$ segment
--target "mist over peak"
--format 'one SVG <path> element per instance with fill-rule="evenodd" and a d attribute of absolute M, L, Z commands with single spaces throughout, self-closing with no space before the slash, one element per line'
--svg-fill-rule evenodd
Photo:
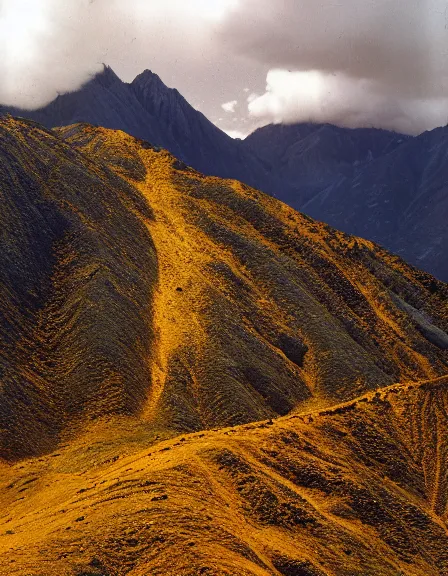
<path fill-rule="evenodd" d="M 286 0 L 280 4 L 269 0 L 226 0 L 150 3 L 139 0 L 66 0 L 1 0 L 0 5 L 0 78 L 0 104 L 35 110 L 53 100 L 57 95 L 76 90 L 103 69 L 101 62 L 108 62 L 123 81 L 130 82 L 143 70 L 149 68 L 170 86 L 174 86 L 199 110 L 224 131 L 235 134 L 247 134 L 258 126 L 272 122 L 326 122 L 349 127 L 372 126 L 414 134 L 446 124 L 448 117 L 448 75 L 445 64 L 448 43 L 446 6 L 443 0 L 399 0 L 362 3 L 350 0 L 340 5 L 328 0 Z M 231 102 L 238 103 L 223 115 L 222 106 Z"/>

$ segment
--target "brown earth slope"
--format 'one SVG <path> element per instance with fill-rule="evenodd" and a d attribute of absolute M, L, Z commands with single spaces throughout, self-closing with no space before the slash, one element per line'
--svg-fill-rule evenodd
<path fill-rule="evenodd" d="M 448 337 L 447 286 L 369 242 L 337 232 L 238 182 L 203 177 L 162 150 L 120 132 L 78 125 L 51 132 L 27 120 L 0 118 L 0 180 L 2 237 L 0 259 L 0 450 L 3 483 L 0 574 L 111 576 L 125 574 L 259 574 L 357 576 L 369 574 L 417 575 L 446 573 L 447 412 L 446 385 Z M 274 426 L 247 424 L 284 415 Z M 329 408 L 357 398 L 348 408 Z M 402 383 L 383 394 L 375 390 Z"/>

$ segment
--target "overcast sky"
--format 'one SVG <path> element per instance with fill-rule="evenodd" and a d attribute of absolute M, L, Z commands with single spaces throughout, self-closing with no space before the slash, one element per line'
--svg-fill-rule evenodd
<path fill-rule="evenodd" d="M 146 67 L 156 72 L 168 86 L 174 87 L 221 128 L 235 136 L 245 135 L 258 125 L 270 122 L 318 121 L 350 126 L 374 126 L 414 133 L 448 123 L 448 0 L 81 0 L 0 0 L 0 103 L 36 108 L 48 102 L 59 93 L 75 89 L 102 68 L 102 62 L 108 63 L 123 80 L 130 81 Z"/>

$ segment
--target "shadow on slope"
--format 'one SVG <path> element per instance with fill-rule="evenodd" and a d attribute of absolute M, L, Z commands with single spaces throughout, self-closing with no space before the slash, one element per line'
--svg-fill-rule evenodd
<path fill-rule="evenodd" d="M 2 207 L 2 243 L 0 271 L 1 311 L 0 333 L 1 347 L 0 455 L 5 458 L 16 458 L 46 451 L 53 448 L 63 427 L 79 419 L 92 418 L 111 413 L 136 414 L 145 400 L 150 378 L 149 362 L 153 335 L 151 297 L 157 278 L 157 258 L 146 224 L 152 217 L 149 207 L 134 189 L 108 169 L 88 160 L 50 132 L 31 123 L 7 118 L 0 122 L 0 172 Z"/>

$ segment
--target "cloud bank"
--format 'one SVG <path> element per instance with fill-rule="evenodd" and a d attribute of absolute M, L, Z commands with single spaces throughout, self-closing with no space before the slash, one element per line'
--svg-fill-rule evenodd
<path fill-rule="evenodd" d="M 353 78 L 343 73 L 314 71 L 294 72 L 278 69 L 268 72 L 266 92 L 262 96 L 253 95 L 248 101 L 249 113 L 254 117 L 268 122 L 279 123 L 309 122 L 330 123 L 351 128 L 362 127 L 380 127 L 405 133 L 418 134 L 431 127 L 448 124 L 448 99 L 442 96 L 424 99 L 400 97 L 390 93 L 384 85 L 377 81 L 363 78 Z"/>
<path fill-rule="evenodd" d="M 448 6 L 445 0 L 221 0 L 167 0 L 160 2 L 140 0 L 0 0 L 0 103 L 31 108 L 41 107 L 60 93 L 76 89 L 102 68 L 102 62 L 109 64 L 123 80 L 129 81 L 147 67 L 158 73 L 168 85 L 176 87 L 197 107 L 224 129 L 243 133 L 263 123 L 305 121 L 330 122 L 347 126 L 374 126 L 415 133 L 448 123 Z M 248 100 L 245 118 L 239 105 L 237 118 L 235 101 Z M 223 101 L 227 112 L 221 121 Z"/>
<path fill-rule="evenodd" d="M 307 120 L 334 122 L 350 126 L 373 125 L 415 133 L 448 122 L 448 6 L 445 0 L 377 0 L 373 1 L 345 0 L 339 3 L 332 0 L 284 0 L 280 3 L 267 0 L 245 0 L 230 17 L 221 31 L 226 43 L 237 53 L 265 65 L 268 69 L 266 93 L 249 103 L 250 114 L 268 121 L 300 121 Z"/>

